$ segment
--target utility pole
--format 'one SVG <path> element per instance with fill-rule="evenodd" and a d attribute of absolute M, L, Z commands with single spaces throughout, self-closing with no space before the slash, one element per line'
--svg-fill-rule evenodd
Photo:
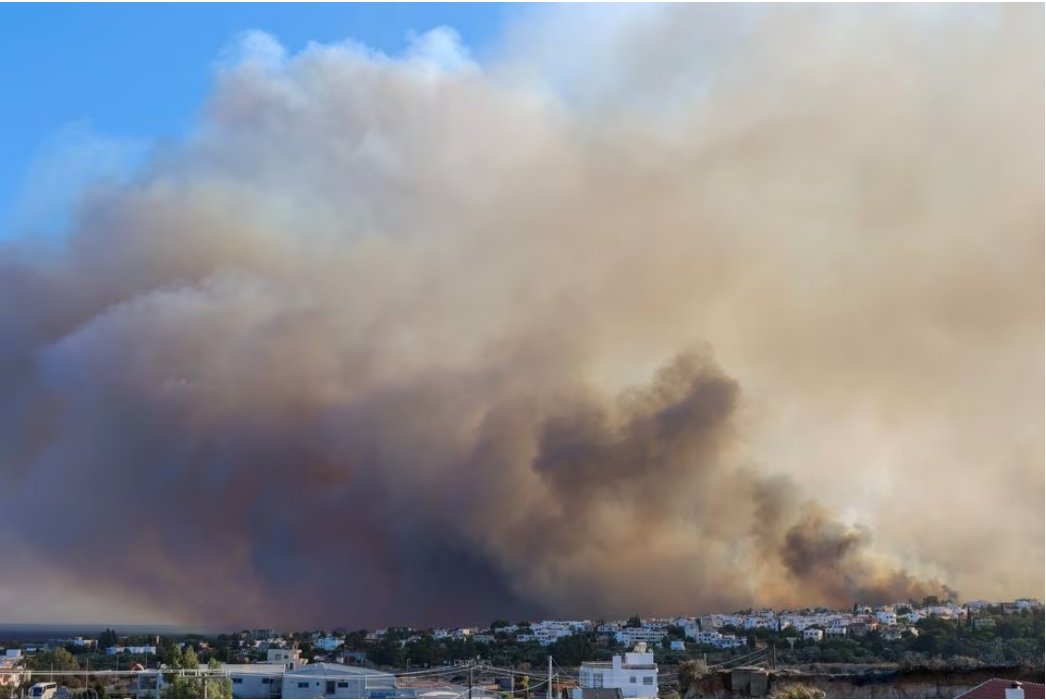
<path fill-rule="evenodd" d="M 469 677 L 468 694 L 468 698 L 471 700 L 472 696 L 473 682 L 473 676 L 474 662 L 471 658 L 468 663 L 469 663 Z"/>
<path fill-rule="evenodd" d="M 550 700 L 553 698 L 553 657 L 549 654 L 548 661 L 548 681 L 547 698 Z"/>

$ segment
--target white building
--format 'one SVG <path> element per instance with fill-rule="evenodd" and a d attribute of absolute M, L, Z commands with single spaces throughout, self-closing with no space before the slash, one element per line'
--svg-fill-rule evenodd
<path fill-rule="evenodd" d="M 540 643 L 547 646 L 552 644 L 560 638 L 574 635 L 575 628 L 571 623 L 563 622 L 543 622 L 533 626 L 532 629 L 536 639 Z"/>
<path fill-rule="evenodd" d="M 885 610 L 876 612 L 876 617 L 881 625 L 894 626 L 897 624 L 897 614 L 893 611 L 888 611 Z"/>
<path fill-rule="evenodd" d="M 271 648 L 266 651 L 266 660 L 260 663 L 267 664 L 280 664 L 290 668 L 294 668 L 306 662 L 301 658 L 301 653 L 299 649 Z"/>
<path fill-rule="evenodd" d="M 31 671 L 23 669 L 21 666 L 22 657 L 20 649 L 8 649 L 3 657 L 0 657 L 0 687 L 16 688 L 30 680 L 31 676 Z"/>
<path fill-rule="evenodd" d="M 745 645 L 746 641 L 731 634 L 723 634 L 716 631 L 703 631 L 698 633 L 693 637 L 697 643 L 711 645 L 720 648 L 732 648 Z"/>
<path fill-rule="evenodd" d="M 222 668 L 228 675 L 232 684 L 232 696 L 236 699 L 266 699 L 280 696 L 282 689 L 282 678 L 286 669 L 283 665 L 267 663 L 257 664 L 223 664 Z"/>
<path fill-rule="evenodd" d="M 657 677 L 658 669 L 652 652 L 647 652 L 645 644 L 639 643 L 634 652 L 627 652 L 624 657 L 614 656 L 610 663 L 587 662 L 582 664 L 579 674 L 579 685 L 583 688 L 616 688 L 621 690 L 623 698 L 656 698 L 658 693 Z"/>
<path fill-rule="evenodd" d="M 814 628 L 809 628 L 804 630 L 803 631 L 803 638 L 807 640 L 821 641 L 824 637 L 824 631 L 820 629 Z"/>
<path fill-rule="evenodd" d="M 302 698 L 369 698 L 372 692 L 383 697 L 388 696 L 395 688 L 395 677 L 391 674 L 369 669 L 326 663 L 309 664 L 298 666 L 294 664 L 260 663 L 252 664 L 222 665 L 231 680 L 233 698 L 239 699 Z"/>
<path fill-rule="evenodd" d="M 627 627 L 620 630 L 615 634 L 615 638 L 618 643 L 623 644 L 628 648 L 640 643 L 653 644 L 660 643 L 667 635 L 667 631 L 662 628 Z"/>
<path fill-rule="evenodd" d="M 386 695 L 396 688 L 394 675 L 369 669 L 325 663 L 310 664 L 283 674 L 282 685 L 282 698 L 290 699 L 301 698 L 369 698 L 374 690 L 381 695 Z"/>
<path fill-rule="evenodd" d="M 336 650 L 341 645 L 342 640 L 333 636 L 319 638 L 314 644 L 315 648 L 330 652 Z"/>

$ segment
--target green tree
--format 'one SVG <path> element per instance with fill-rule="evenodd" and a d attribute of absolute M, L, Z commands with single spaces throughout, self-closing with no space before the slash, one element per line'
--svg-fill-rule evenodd
<path fill-rule="evenodd" d="M 638 615 L 634 615 L 627 620 L 626 626 L 630 628 L 637 628 L 642 627 L 642 620 Z"/>
<path fill-rule="evenodd" d="M 576 634 L 558 638 L 553 644 L 549 652 L 558 663 L 570 666 L 580 666 L 583 662 L 592 658 L 595 646 L 590 636 L 585 634 Z"/>
<path fill-rule="evenodd" d="M 119 637 L 115 631 L 107 628 L 99 636 L 97 645 L 100 650 L 104 650 L 118 645 L 119 641 Z"/>
<path fill-rule="evenodd" d="M 502 619 L 498 619 L 493 621 L 490 625 L 490 629 L 493 631 L 505 627 L 509 627 L 510 623 L 506 620 Z"/>
<path fill-rule="evenodd" d="M 183 653 L 182 668 L 191 670 L 199 668 L 199 660 L 194 648 L 191 646 L 186 646 Z"/>
<path fill-rule="evenodd" d="M 365 644 L 368 631 L 360 629 L 346 634 L 344 645 L 347 650 L 361 650 Z"/>
<path fill-rule="evenodd" d="M 196 680 L 179 675 L 173 675 L 166 680 L 161 691 L 162 698 L 179 698 L 190 699 L 199 698 L 200 694 L 192 681 Z"/>
<path fill-rule="evenodd" d="M 169 668 L 176 669 L 182 669 L 184 660 L 182 650 L 177 644 L 172 644 L 166 648 L 164 656 L 164 662 Z"/>
<path fill-rule="evenodd" d="M 66 648 L 57 648 L 51 651 L 42 652 L 28 658 L 25 663 L 26 668 L 42 673 L 49 671 L 75 671 L 80 669 L 80 665 L 76 658 Z"/>
<path fill-rule="evenodd" d="M 207 698 L 224 699 L 229 699 L 233 698 L 233 689 L 231 679 L 226 676 L 221 678 L 213 678 L 207 679 Z"/>
<path fill-rule="evenodd" d="M 391 666 L 402 666 L 405 659 L 404 651 L 397 640 L 393 639 L 387 635 L 372 647 L 368 654 L 371 661 L 378 665 Z"/>

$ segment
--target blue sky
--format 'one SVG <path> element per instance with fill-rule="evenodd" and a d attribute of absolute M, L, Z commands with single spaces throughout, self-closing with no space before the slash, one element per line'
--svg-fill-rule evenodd
<path fill-rule="evenodd" d="M 478 57 L 495 44 L 510 16 L 519 11 L 506 4 L 178 4 L 10 4 L 0 6 L 0 90 L 4 107 L 0 112 L 0 238 L 59 227 L 78 187 L 92 177 L 123 173 L 157 139 L 176 137 L 187 129 L 208 94 L 212 67 L 226 45 L 239 33 L 254 28 L 276 35 L 292 53 L 311 41 L 330 42 L 350 38 L 385 52 L 397 52 L 405 46 L 407 32 L 420 32 L 442 25 L 452 26 Z"/>

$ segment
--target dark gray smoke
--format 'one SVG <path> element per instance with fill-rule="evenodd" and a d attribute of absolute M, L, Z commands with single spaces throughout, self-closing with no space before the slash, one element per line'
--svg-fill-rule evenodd
<path fill-rule="evenodd" d="M 158 153 L 128 184 L 98 184 L 85 193 L 69 237 L 54 245 L 17 239 L 0 252 L 0 504 L 16 532 L 20 565 L 0 573 L 8 601 L 45 579 L 92 591 L 107 613 L 215 624 L 360 625 L 451 623 L 533 615 L 681 614 L 746 606 L 897 602 L 956 587 L 979 598 L 1041 593 L 1043 276 L 1042 6 L 969 10 L 656 8 L 601 28 L 578 67 L 549 66 L 541 46 L 591 19 L 560 10 L 523 26 L 501 61 L 480 69 L 443 29 L 424 36 L 399 60 L 347 46 L 314 46 L 291 58 L 266 35 L 249 35 L 239 58 L 219 70 L 213 97 L 194 137 Z M 553 70 L 559 95 L 529 69 Z M 51 600 L 36 592 L 37 616 Z"/>

